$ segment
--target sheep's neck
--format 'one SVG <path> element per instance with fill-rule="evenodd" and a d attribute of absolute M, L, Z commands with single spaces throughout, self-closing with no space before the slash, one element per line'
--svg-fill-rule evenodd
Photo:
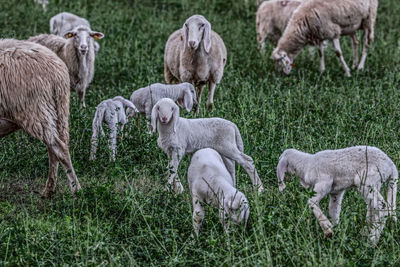
<path fill-rule="evenodd" d="M 302 48 L 306 45 L 306 41 L 305 40 L 302 36 L 293 31 L 290 32 L 286 33 L 285 33 L 279 41 L 278 46 L 279 50 L 284 51 L 286 52 L 289 58 L 293 61 L 295 57 L 299 54 Z"/>
<path fill-rule="evenodd" d="M 305 177 L 306 169 L 312 156 L 311 154 L 306 153 L 298 151 L 294 152 L 293 151 L 291 162 L 292 168 L 293 168 L 295 172 L 297 177 L 302 180 L 302 182 L 308 184 L 308 181 L 305 180 Z"/>

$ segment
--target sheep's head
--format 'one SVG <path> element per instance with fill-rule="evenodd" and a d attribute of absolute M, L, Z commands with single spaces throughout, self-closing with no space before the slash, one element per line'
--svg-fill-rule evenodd
<path fill-rule="evenodd" d="M 188 83 L 183 83 L 183 84 L 185 87 L 183 91 L 183 96 L 177 100 L 178 105 L 181 107 L 185 107 L 185 109 L 189 112 L 190 112 L 193 106 L 193 102 L 197 104 L 197 100 L 195 87 L 192 84 Z"/>
<path fill-rule="evenodd" d="M 235 191 L 237 192 L 233 195 L 232 199 L 226 199 L 226 203 L 224 203 L 224 207 L 225 213 L 231 220 L 235 225 L 242 225 L 243 223 L 243 227 L 246 228 L 248 219 L 250 213 L 250 209 L 247 198 L 245 196 L 242 192 L 238 191 Z"/>
<path fill-rule="evenodd" d="M 179 108 L 174 102 L 174 101 L 168 98 L 162 98 L 155 104 L 152 110 L 151 119 L 152 131 L 155 132 L 156 130 L 157 121 L 159 121 L 162 125 L 166 125 L 170 124 L 173 119 L 173 127 L 174 133 L 179 116 Z"/>
<path fill-rule="evenodd" d="M 211 46 L 211 25 L 203 16 L 199 15 L 194 15 L 189 18 L 185 22 L 182 29 L 183 35 L 183 40 L 185 44 L 188 48 L 193 50 L 197 50 L 202 40 L 203 44 L 206 53 L 209 53 Z"/>
<path fill-rule="evenodd" d="M 80 25 L 82 26 L 76 26 L 73 30 L 65 32 L 64 37 L 67 39 L 73 38 L 73 42 L 74 46 L 79 52 L 80 56 L 85 56 L 89 51 L 90 47 L 92 50 L 94 46 L 93 43 L 93 39 L 98 40 L 103 38 L 104 34 L 100 32 L 97 32 L 91 31 L 88 27 Z"/>
<path fill-rule="evenodd" d="M 290 73 L 294 65 L 293 62 L 287 54 L 286 52 L 281 50 L 278 47 L 272 52 L 271 59 L 273 59 L 275 63 L 275 69 L 278 71 L 282 71 L 287 75 Z"/>
<path fill-rule="evenodd" d="M 284 181 L 285 179 L 286 174 L 290 174 L 291 175 L 295 174 L 295 170 L 290 162 L 289 158 L 289 154 L 295 149 L 286 149 L 281 155 L 279 159 L 279 162 L 277 166 L 277 175 L 279 186 L 279 190 L 282 191 L 284 190 L 286 186 Z"/>

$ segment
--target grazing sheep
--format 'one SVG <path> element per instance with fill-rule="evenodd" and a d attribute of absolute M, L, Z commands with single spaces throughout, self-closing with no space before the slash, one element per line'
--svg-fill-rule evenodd
<path fill-rule="evenodd" d="M 386 154 L 376 147 L 366 146 L 356 146 L 343 149 L 322 151 L 315 154 L 309 154 L 293 149 L 286 149 L 280 157 L 277 169 L 277 174 L 280 192 L 285 188 L 284 178 L 286 173 L 295 174 L 300 180 L 303 187 L 313 187 L 315 194 L 308 202 L 326 237 L 332 236 L 332 224 L 322 212 L 318 204 L 328 193 L 330 197 L 329 212 L 334 224 L 338 224 L 342 201 L 345 190 L 355 186 L 363 196 L 367 205 L 367 223 L 372 228 L 370 239 L 372 244 L 376 244 L 384 227 L 387 215 L 391 215 L 396 220 L 395 214 L 398 173 L 397 169 L 393 162 Z M 387 203 L 380 193 L 381 186 L 385 181 L 389 181 L 387 197 Z"/>
<path fill-rule="evenodd" d="M 185 154 L 194 152 L 203 148 L 212 148 L 221 154 L 225 164 L 232 177 L 235 185 L 235 162 L 242 166 L 251 178 L 253 185 L 257 187 L 259 191 L 263 190 L 262 183 L 254 166 L 253 159 L 249 156 L 243 153 L 243 142 L 239 131 L 236 125 L 229 121 L 219 118 L 189 119 L 179 117 L 179 107 L 170 98 L 163 98 L 156 103 L 152 110 L 151 121 L 153 132 L 158 129 L 159 134 L 158 141 L 158 145 L 168 156 L 171 159 L 168 166 L 170 173 L 168 184 L 174 186 L 175 192 L 179 193 L 183 191 L 183 187 L 178 178 L 177 173 L 178 167 L 181 160 Z"/>
<path fill-rule="evenodd" d="M 213 205 L 219 209 L 219 216 L 226 232 L 229 232 L 227 217 L 239 226 L 243 222 L 246 229 L 247 221 L 249 216 L 250 210 L 246 196 L 241 192 L 236 189 L 233 180 L 224 163 L 220 155 L 213 149 L 207 148 L 196 151 L 192 158 L 187 174 L 190 191 L 192 196 L 193 212 L 193 225 L 195 233 L 198 237 L 201 225 L 205 214 L 202 202 Z"/>
<path fill-rule="evenodd" d="M 153 107 L 158 101 L 163 98 L 169 98 L 175 101 L 177 101 L 180 106 L 184 106 L 189 113 L 193 107 L 193 103 L 197 103 L 195 89 L 193 85 L 189 83 L 185 83 L 170 85 L 166 85 L 157 83 L 137 90 L 133 92 L 130 98 L 131 101 L 137 108 L 141 113 L 145 113 L 147 119 L 151 119 L 151 112 Z M 149 126 L 149 130 L 152 131 L 150 124 Z"/>
<path fill-rule="evenodd" d="M 323 40 L 332 40 L 335 51 L 341 62 L 344 68 L 346 76 L 350 77 L 350 70 L 343 57 L 340 45 L 339 39 L 341 35 L 351 35 L 352 39 L 353 53 L 354 60 L 353 67 L 360 70 L 364 68 L 368 48 L 369 44 L 373 42 L 374 36 L 374 29 L 378 0 L 308 0 L 303 2 L 293 14 L 284 32 L 271 56 L 275 62 L 277 68 L 281 68 L 285 74 L 289 74 L 292 68 L 293 60 L 305 45 L 320 45 Z M 358 58 L 358 42 L 355 34 L 358 29 L 364 30 L 363 43 L 363 48 L 361 60 L 357 68 Z"/>
<path fill-rule="evenodd" d="M 91 140 L 91 147 L 90 160 L 94 160 L 96 158 L 96 154 L 98 142 L 97 135 L 98 137 L 98 130 L 104 136 L 105 134 L 102 125 L 103 121 L 107 124 L 110 129 L 110 148 L 112 151 L 112 161 L 115 161 L 117 137 L 117 126 L 122 133 L 125 124 L 127 123 L 127 118 L 125 112 L 125 108 L 131 109 L 135 112 L 139 112 L 134 104 L 120 96 L 117 96 L 112 99 L 104 100 L 97 106 L 95 115 L 93 121 L 92 126 L 93 132 Z"/>
<path fill-rule="evenodd" d="M 87 26 L 79 26 L 70 31 L 66 32 L 64 36 L 66 39 L 55 35 L 43 34 L 29 38 L 28 41 L 36 42 L 47 47 L 53 51 L 64 61 L 68 68 L 70 76 L 70 83 L 71 89 L 77 91 L 81 105 L 86 108 L 85 99 L 86 89 L 92 81 L 94 74 L 94 65 L 95 59 L 93 39 L 101 39 L 104 37 L 103 33 L 91 31 Z"/>
<path fill-rule="evenodd" d="M 223 41 L 219 35 L 211 30 L 211 25 L 202 15 L 194 15 L 187 19 L 182 28 L 171 34 L 166 44 L 164 56 L 164 72 L 166 83 L 189 82 L 197 87 L 197 97 L 198 103 L 195 114 L 198 115 L 202 92 L 205 85 L 208 84 L 209 88 L 209 94 L 207 102 L 207 107 L 210 111 L 213 107 L 213 101 L 215 88 L 222 78 L 225 64 L 226 64 L 227 56 L 226 48 Z"/>
<path fill-rule="evenodd" d="M 31 135 L 45 143 L 48 149 L 49 161 L 49 171 L 47 183 L 42 195 L 48 197 L 55 192 L 58 172 L 58 162 L 62 164 L 69 182 L 70 189 L 72 193 L 81 188 L 73 167 L 71 161 L 69 150 L 69 128 L 68 124 L 69 112 L 69 79 L 68 70 L 63 61 L 47 48 L 31 42 L 8 39 L 0 39 L 0 137 L 3 137 L 19 129 L 23 129 Z"/>
<path fill-rule="evenodd" d="M 85 26 L 90 29 L 91 27 L 89 21 L 84 18 L 78 16 L 74 14 L 67 12 L 63 12 L 53 16 L 50 20 L 50 33 L 53 34 L 60 36 L 64 36 L 66 32 L 71 31 L 76 27 L 79 26 Z M 94 42 L 94 47 L 96 55 L 97 54 L 101 46 L 97 43 L 99 42 Z"/>

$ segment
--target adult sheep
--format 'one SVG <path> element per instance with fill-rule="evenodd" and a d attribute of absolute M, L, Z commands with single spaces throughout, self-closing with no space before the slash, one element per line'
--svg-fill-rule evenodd
<path fill-rule="evenodd" d="M 213 101 L 215 88 L 222 78 L 225 64 L 227 59 L 227 53 L 226 48 L 222 39 L 217 33 L 211 30 L 211 25 L 202 15 L 194 15 L 187 19 L 182 28 L 171 34 L 166 44 L 164 55 L 164 73 L 166 82 L 170 83 L 187 82 L 191 83 L 197 87 L 197 100 L 198 102 L 195 113 L 198 116 L 202 90 L 207 83 L 209 87 L 209 93 L 207 103 L 207 108 L 212 111 L 213 105 Z"/>
<path fill-rule="evenodd" d="M 47 48 L 31 42 L 3 38 L 0 42 L 0 137 L 4 137 L 20 129 L 24 130 L 34 137 L 44 142 L 47 146 L 49 158 L 49 173 L 47 183 L 42 195 L 48 197 L 55 192 L 58 170 L 58 162 L 62 164 L 68 179 L 70 188 L 72 193 L 81 188 L 70 159 L 69 146 L 69 128 L 68 124 L 69 112 L 69 98 L 70 94 L 68 69 L 63 61 Z"/>

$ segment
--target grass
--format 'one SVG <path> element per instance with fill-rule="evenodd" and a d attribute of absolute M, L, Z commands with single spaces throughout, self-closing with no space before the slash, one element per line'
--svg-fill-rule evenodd
<path fill-rule="evenodd" d="M 263 56 L 256 50 L 255 5 L 241 1 L 228 0 L 84 1 L 51 1 L 46 13 L 30 0 L 0 1 L 0 37 L 26 38 L 47 31 L 50 17 L 62 11 L 69 11 L 89 19 L 93 29 L 105 33 L 96 62 L 96 74 L 87 94 L 87 110 L 80 110 L 76 93 L 71 96 L 70 133 L 72 161 L 83 188 L 75 197 L 70 194 L 64 173 L 60 172 L 57 194 L 51 200 L 43 200 L 38 193 L 44 187 L 48 170 L 48 160 L 45 145 L 21 131 L 0 140 L 0 264 L 5 265 L 187 265 L 331 266 L 400 265 L 400 225 L 388 221 L 378 246 L 374 249 L 368 247 L 365 221 L 366 205 L 355 189 L 347 192 L 344 199 L 340 223 L 334 230 L 333 239 L 325 239 L 306 203 L 312 192 L 302 188 L 296 179 L 289 180 L 285 193 L 279 193 L 275 171 L 279 155 L 287 148 L 292 147 L 309 152 L 366 144 L 381 147 L 399 167 L 400 148 L 399 137 L 400 121 L 399 92 L 400 34 L 394 22 L 400 12 L 400 7 L 395 0 L 379 1 L 375 43 L 370 48 L 364 72 L 353 72 L 351 78 L 345 78 L 341 65 L 330 48 L 326 54 L 327 72 L 319 75 L 317 58 L 311 58 L 306 50 L 295 59 L 296 67 L 288 78 L 275 73 L 269 56 L 273 48 L 270 44 Z M 222 37 L 228 50 L 228 61 L 222 81 L 217 87 L 215 97 L 216 109 L 211 113 L 207 112 L 204 101 L 199 117 L 221 117 L 235 122 L 241 131 L 245 146 L 245 152 L 253 157 L 266 191 L 259 195 L 254 192 L 245 171 L 238 167 L 238 187 L 249 198 L 251 209 L 248 230 L 225 235 L 214 208 L 208 208 L 199 240 L 191 240 L 191 198 L 187 188 L 186 171 L 191 157 L 185 157 L 178 171 L 186 191 L 178 196 L 165 191 L 167 156 L 157 147 L 156 137 L 147 134 L 145 122 L 131 123 L 129 132 L 118 144 L 119 153 L 116 162 L 110 162 L 105 140 L 100 141 L 97 161 L 88 162 L 92 120 L 96 105 L 102 100 L 118 95 L 129 97 L 132 91 L 155 82 L 163 82 L 163 50 L 168 36 L 193 14 L 203 14 Z M 350 64 L 351 54 L 349 37 L 341 41 L 345 57 Z M 192 113 L 182 112 L 182 116 L 193 117 Z M 327 213 L 326 198 L 321 205 Z"/>

